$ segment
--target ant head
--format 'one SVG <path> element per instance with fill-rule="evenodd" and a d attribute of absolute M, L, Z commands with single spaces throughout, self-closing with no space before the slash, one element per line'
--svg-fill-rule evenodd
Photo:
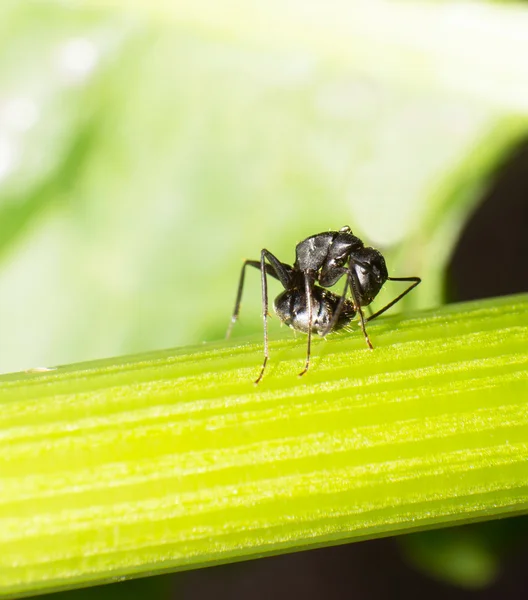
<path fill-rule="evenodd" d="M 377 295 L 388 278 L 388 274 L 384 258 L 378 250 L 369 247 L 365 247 L 358 250 L 353 257 L 353 261 L 351 265 L 355 272 L 359 285 L 358 291 L 359 296 L 358 300 L 361 306 L 366 306 L 372 302 Z"/>

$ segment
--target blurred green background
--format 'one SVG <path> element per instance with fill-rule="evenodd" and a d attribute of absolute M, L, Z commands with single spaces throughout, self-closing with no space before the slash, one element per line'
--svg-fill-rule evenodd
<path fill-rule="evenodd" d="M 349 224 L 366 243 L 384 250 L 392 276 L 421 275 L 425 282 L 405 300 L 408 306 L 429 307 L 445 301 L 446 269 L 461 231 L 491 184 L 496 171 L 528 133 L 528 6 L 524 3 L 309 0 L 234 0 L 25 2 L 3 1 L 0 13 L 0 373 L 221 339 L 229 321 L 242 259 L 257 257 L 264 246 L 285 262 L 293 262 L 295 243 L 311 234 Z M 250 273 L 238 336 L 261 332 L 258 273 Z M 398 291 L 386 289 L 379 305 Z"/>
<path fill-rule="evenodd" d="M 425 283 L 407 300 L 427 307 L 442 301 L 444 267 L 465 218 L 479 198 L 492 166 L 526 129 L 523 117 L 528 103 L 528 55 L 528 12 L 520 7 L 451 3 L 349 2 L 153 2 L 3 2 L 0 7 L 0 371 L 5 372 L 221 339 L 231 312 L 241 262 L 267 247 L 287 263 L 293 260 L 295 243 L 308 235 L 348 224 L 368 243 L 385 250 L 392 275 L 422 275 Z M 260 331 L 258 273 L 250 277 L 239 335 Z"/>

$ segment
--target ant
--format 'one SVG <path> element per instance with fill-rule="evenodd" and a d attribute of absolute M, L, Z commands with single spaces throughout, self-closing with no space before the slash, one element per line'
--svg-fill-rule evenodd
<path fill-rule="evenodd" d="M 296 245 L 296 261 L 293 266 L 281 262 L 266 249 L 262 249 L 260 261 L 250 260 L 244 261 L 240 277 L 234 310 L 226 335 L 226 340 L 230 335 L 233 327 L 239 316 L 246 266 L 256 267 L 261 273 L 262 299 L 264 334 L 264 359 L 260 373 L 254 384 L 261 382 L 269 358 L 267 321 L 268 313 L 268 275 L 280 281 L 285 289 L 275 300 L 274 307 L 279 319 L 293 329 L 308 334 L 307 351 L 305 366 L 299 377 L 307 372 L 310 362 L 312 332 L 322 337 L 349 324 L 357 313 L 359 317 L 363 333 L 368 347 L 373 350 L 365 325 L 388 310 L 422 281 L 419 277 L 389 277 L 384 258 L 380 251 L 370 247 L 365 247 L 361 239 L 352 234 L 350 227 L 344 226 L 338 231 L 323 232 L 309 237 Z M 365 318 L 362 308 L 370 305 L 386 281 L 413 282 L 406 290 L 378 311 Z M 345 285 L 341 296 L 326 289 L 337 283 L 345 275 Z M 350 290 L 351 299 L 345 297 Z"/>

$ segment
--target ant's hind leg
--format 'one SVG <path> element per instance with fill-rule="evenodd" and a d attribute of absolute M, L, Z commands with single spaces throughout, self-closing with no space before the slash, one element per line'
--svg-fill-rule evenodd
<path fill-rule="evenodd" d="M 262 299 L 263 324 L 264 334 L 264 358 L 261 370 L 259 375 L 255 382 L 257 385 L 262 379 L 269 356 L 268 341 L 267 319 L 268 315 L 268 298 L 267 283 L 265 259 L 267 250 L 263 249 L 261 252 L 261 259 L 260 263 L 261 277 Z"/>
<path fill-rule="evenodd" d="M 302 372 L 299 373 L 299 376 L 303 376 L 308 370 L 310 361 L 311 349 L 312 327 L 313 310 L 312 299 L 312 285 L 310 279 L 305 272 L 304 276 L 305 286 L 305 291 L 307 304 L 308 314 L 308 330 L 307 353 L 305 366 Z"/>
<path fill-rule="evenodd" d="M 291 286 L 293 271 L 292 267 L 279 261 L 275 256 L 265 249 L 262 249 L 260 261 L 250 260 L 245 260 L 242 268 L 238 286 L 234 310 L 231 319 L 226 335 L 226 339 L 229 338 L 233 327 L 237 320 L 239 315 L 244 284 L 245 278 L 245 268 L 249 266 L 259 269 L 261 273 L 262 299 L 264 334 L 264 361 L 259 376 L 255 382 L 257 385 L 262 379 L 269 356 L 267 324 L 268 308 L 267 274 L 278 280 L 287 289 Z"/>
<path fill-rule="evenodd" d="M 268 329 L 267 323 L 268 313 L 268 300 L 267 273 L 279 280 L 286 289 L 291 283 L 291 267 L 280 262 L 275 256 L 264 248 L 261 252 L 260 268 L 261 274 L 262 300 L 263 326 L 264 330 L 264 358 L 261 370 L 259 375 L 255 382 L 256 385 L 261 381 L 269 358 Z M 266 259 L 270 263 L 266 265 Z"/>
<path fill-rule="evenodd" d="M 226 334 L 225 339 L 229 339 L 234 325 L 238 319 L 240 310 L 245 277 L 245 270 L 248 265 L 260 270 L 261 268 L 261 261 L 249 260 L 245 260 L 243 264 L 239 280 L 234 310 Z M 272 254 L 266 251 L 266 256 L 271 264 L 265 264 L 265 270 L 267 274 L 277 279 L 286 287 L 290 280 L 291 276 L 291 266 L 279 262 Z"/>
<path fill-rule="evenodd" d="M 232 315 L 231 320 L 226 333 L 225 339 L 229 339 L 234 325 L 238 319 L 240 308 L 245 278 L 245 270 L 247 265 L 255 266 L 260 269 L 260 264 L 255 261 L 245 260 L 240 275 L 235 304 L 234 310 Z"/>

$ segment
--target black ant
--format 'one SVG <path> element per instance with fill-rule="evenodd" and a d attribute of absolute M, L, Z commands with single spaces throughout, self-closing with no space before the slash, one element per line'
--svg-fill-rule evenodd
<path fill-rule="evenodd" d="M 308 237 L 296 246 L 296 259 L 293 267 L 280 261 L 266 249 L 262 249 L 260 261 L 246 260 L 242 268 L 233 315 L 226 335 L 227 339 L 239 315 L 246 265 L 260 269 L 261 275 L 264 334 L 264 360 L 256 385 L 262 379 L 269 356 L 267 323 L 268 305 L 267 274 L 279 280 L 285 289 L 275 300 L 274 307 L 279 319 L 293 329 L 308 334 L 307 355 L 304 369 L 298 376 L 304 375 L 309 369 L 312 331 L 323 337 L 330 332 L 345 327 L 358 312 L 365 340 L 369 348 L 373 348 L 364 324 L 383 314 L 421 282 L 420 277 L 389 278 L 383 255 L 376 249 L 364 246 L 363 242 L 352 234 L 350 227 L 346 226 L 337 231 L 325 232 Z M 394 281 L 413 282 L 406 290 L 377 312 L 365 319 L 362 309 L 373 301 L 387 280 Z M 330 287 L 337 283 L 346 274 L 346 280 L 343 292 L 340 296 L 324 288 Z M 345 297 L 350 289 L 351 299 Z"/>

